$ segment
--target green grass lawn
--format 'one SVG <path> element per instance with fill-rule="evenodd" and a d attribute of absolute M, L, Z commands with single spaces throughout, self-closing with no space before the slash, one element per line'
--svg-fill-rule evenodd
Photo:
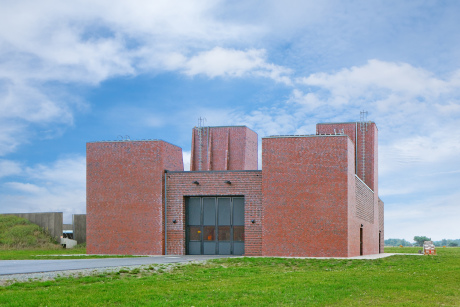
<path fill-rule="evenodd" d="M 308 305 L 330 306 L 379 305 L 424 306 L 460 306 L 460 248 L 439 248 L 437 256 L 400 255 L 374 260 L 292 259 L 270 258 L 234 258 L 213 260 L 203 264 L 184 264 L 172 266 L 152 266 L 141 269 L 125 270 L 115 273 L 75 278 L 61 278 L 54 281 L 22 283 L 17 283 L 0 288 L 0 304 L 15 306 L 68 306 L 72 305 L 85 306 L 129 305 L 190 306 L 239 306 L 268 305 L 272 306 L 289 305 L 299 306 Z M 394 252 L 392 248 L 385 252 Z M 418 247 L 411 252 L 417 252 Z"/>
<path fill-rule="evenodd" d="M 384 250 L 385 253 L 414 253 L 414 254 L 418 253 L 419 249 L 423 251 L 423 247 L 385 247 Z M 437 247 L 437 251 L 440 249 L 442 249 L 442 247 Z"/>

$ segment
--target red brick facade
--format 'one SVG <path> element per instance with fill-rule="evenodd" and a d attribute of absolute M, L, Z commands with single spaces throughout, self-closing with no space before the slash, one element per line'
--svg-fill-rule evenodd
<path fill-rule="evenodd" d="M 346 257 L 383 252 L 383 203 L 378 197 L 377 126 L 369 121 L 365 126 L 355 123 L 317 124 L 317 135 L 303 136 L 275 136 L 262 139 L 262 171 L 257 170 L 257 134 L 246 127 L 202 127 L 193 129 L 191 171 L 183 172 L 182 149 L 162 141 L 95 142 L 87 144 L 87 249 L 89 254 L 167 254 L 182 255 L 186 253 L 186 200 L 190 197 L 244 197 L 244 256 L 324 256 Z"/>
<path fill-rule="evenodd" d="M 379 252 L 382 253 L 383 253 L 384 249 L 384 202 L 379 198 L 378 202 L 379 212 L 379 238 L 380 246 Z"/>
<path fill-rule="evenodd" d="M 309 137 L 275 137 L 263 138 L 263 187 L 264 195 L 263 218 L 263 242 L 272 242 L 263 246 L 263 255 L 272 256 L 329 256 L 344 257 L 348 256 L 347 245 L 347 217 L 349 204 L 348 199 L 348 169 L 354 169 L 353 161 L 348 160 L 348 148 L 352 146 L 351 140 L 346 136 L 335 136 L 325 137 L 311 136 Z"/>
<path fill-rule="evenodd" d="M 245 196 L 245 255 L 252 256 L 261 255 L 262 241 L 262 171 L 206 171 L 204 172 L 166 172 L 167 217 L 168 222 L 167 227 L 168 237 L 167 248 L 168 254 L 172 254 L 181 255 L 185 254 L 185 197 L 190 196 Z M 176 223 L 172 222 L 176 219 Z"/>
<path fill-rule="evenodd" d="M 190 171 L 230 170 L 257 170 L 258 166 L 258 138 L 255 132 L 244 126 L 234 126 L 232 127 L 197 127 L 193 128 L 192 139 L 192 146 Z"/>
<path fill-rule="evenodd" d="M 378 131 L 375 123 L 371 122 L 360 123 L 359 121 L 355 123 L 327 123 L 317 124 L 317 135 L 328 134 L 339 134 L 343 132 L 345 135 L 349 136 L 355 146 L 355 165 L 356 169 L 355 173 L 373 190 L 379 185 L 376 182 L 378 174 L 378 150 L 378 146 L 377 142 L 378 138 Z M 364 164 L 363 161 L 363 151 L 364 153 Z"/>
<path fill-rule="evenodd" d="M 113 142 L 103 142 L 87 143 L 87 253 L 92 254 L 164 254 L 164 233 L 163 229 L 164 211 L 164 170 L 183 170 L 182 150 L 178 147 L 162 141 L 117 141 Z"/>

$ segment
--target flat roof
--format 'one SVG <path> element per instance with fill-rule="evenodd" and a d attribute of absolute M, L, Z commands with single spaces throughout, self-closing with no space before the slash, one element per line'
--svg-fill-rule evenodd
<path fill-rule="evenodd" d="M 326 125 L 343 124 L 358 124 L 362 122 L 359 121 L 355 121 L 357 122 L 334 122 L 322 123 L 318 123 L 316 124 Z M 373 121 L 367 121 L 364 123 L 370 123 L 375 124 L 375 125 L 378 131 L 378 128 L 375 122 Z"/>
<path fill-rule="evenodd" d="M 177 145 L 171 143 L 167 141 L 165 141 L 161 139 L 143 139 L 139 140 L 110 140 L 92 141 L 86 143 L 120 143 L 139 142 L 162 142 L 167 143 L 176 147 L 180 148 L 182 148 Z"/>
<path fill-rule="evenodd" d="M 245 125 L 229 125 L 227 126 L 208 126 L 196 127 L 198 126 L 193 127 L 193 129 L 206 128 L 246 128 L 253 132 L 258 133 L 254 131 L 254 130 Z"/>
<path fill-rule="evenodd" d="M 165 170 L 166 173 L 219 173 L 238 172 L 262 172 L 262 170 L 220 170 L 202 171 L 173 171 Z"/>
<path fill-rule="evenodd" d="M 264 138 L 296 138 L 303 137 L 301 138 L 314 137 L 349 137 L 348 135 L 344 134 L 312 134 L 310 135 L 275 135 L 263 137 Z"/>
<path fill-rule="evenodd" d="M 205 126 L 199 127 L 195 126 L 194 128 L 224 128 L 241 127 L 245 127 L 249 129 L 251 129 L 245 125 L 229 125 L 227 126 Z"/>
<path fill-rule="evenodd" d="M 352 122 L 333 122 L 321 123 L 317 123 L 320 124 L 351 124 L 360 123 L 360 121 L 356 121 Z M 375 125 L 375 122 L 371 121 L 366 121 L 366 123 L 374 123 Z"/>

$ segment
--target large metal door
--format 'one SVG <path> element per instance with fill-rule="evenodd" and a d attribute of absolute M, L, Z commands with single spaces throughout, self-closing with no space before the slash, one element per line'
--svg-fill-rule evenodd
<path fill-rule="evenodd" d="M 187 254 L 195 255 L 199 254 L 210 255 L 218 254 L 225 255 L 240 255 L 244 254 L 244 197 L 190 197 L 186 199 L 186 244 Z"/>

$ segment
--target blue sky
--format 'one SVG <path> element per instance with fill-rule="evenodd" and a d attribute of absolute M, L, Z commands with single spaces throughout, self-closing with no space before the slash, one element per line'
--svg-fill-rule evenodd
<path fill-rule="evenodd" d="M 379 129 L 379 194 L 385 203 L 385 237 L 411 240 L 416 235 L 426 235 L 437 241 L 443 238 L 460 238 L 460 158 L 460 2 L 455 1 L 159 1 L 5 1 L 0 2 L 0 212 L 63 211 L 65 222 L 71 222 L 71 213 L 85 213 L 85 146 L 88 141 L 114 140 L 120 135 L 127 135 L 132 139 L 163 139 L 183 148 L 185 163 L 189 166 L 191 131 L 200 116 L 207 118 L 206 125 L 246 125 L 262 136 L 274 134 L 314 134 L 316 122 L 357 121 L 361 110 L 369 111 L 368 119 L 376 122 Z"/>

